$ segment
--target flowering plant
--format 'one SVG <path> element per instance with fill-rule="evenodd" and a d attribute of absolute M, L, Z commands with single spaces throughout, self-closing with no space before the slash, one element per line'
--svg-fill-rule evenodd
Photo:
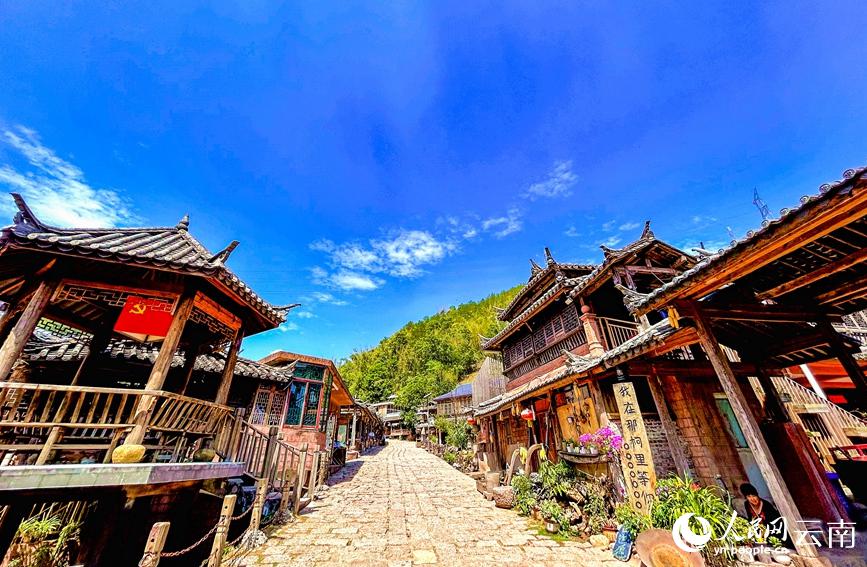
<path fill-rule="evenodd" d="M 606 426 L 601 428 L 592 434 L 593 442 L 600 452 L 603 452 L 610 456 L 620 451 L 623 446 L 623 441 L 622 436 L 617 433 L 609 427 Z"/>

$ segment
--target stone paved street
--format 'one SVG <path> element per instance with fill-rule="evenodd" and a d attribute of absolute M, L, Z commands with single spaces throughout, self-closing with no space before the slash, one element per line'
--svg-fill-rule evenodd
<path fill-rule="evenodd" d="M 410 442 L 392 442 L 380 451 L 349 463 L 345 469 L 331 478 L 320 499 L 311 504 L 297 521 L 276 531 L 265 545 L 247 560 L 247 565 L 302 566 L 325 565 L 379 565 L 392 567 L 429 564 L 481 566 L 492 565 L 628 565 L 611 558 L 610 551 L 593 548 L 587 543 L 571 542 L 560 543 L 540 535 L 528 525 L 528 521 L 509 510 L 498 509 L 477 492 L 473 480 Z"/>

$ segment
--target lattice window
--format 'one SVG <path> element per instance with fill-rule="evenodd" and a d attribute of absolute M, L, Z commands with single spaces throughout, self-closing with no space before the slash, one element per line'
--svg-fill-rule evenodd
<path fill-rule="evenodd" d="M 290 387 L 289 394 L 289 399 L 285 421 L 285 425 L 301 425 L 304 403 L 306 387 L 306 383 L 300 382 L 293 382 Z"/>
<path fill-rule="evenodd" d="M 131 291 L 96 289 L 68 283 L 63 285 L 56 295 L 56 300 L 87 301 L 104 303 L 116 307 L 122 307 L 130 295 L 139 296 L 139 294 Z M 143 297 L 152 309 L 170 312 L 174 309 L 175 300 L 152 297 Z"/>
<path fill-rule="evenodd" d="M 330 401 L 330 396 L 333 379 L 330 372 L 329 372 L 325 380 L 324 389 L 319 421 L 320 425 L 320 429 L 324 431 L 327 423 L 327 418 Z"/>
<path fill-rule="evenodd" d="M 256 425 L 261 425 L 265 423 L 265 419 L 269 406 L 269 402 L 271 393 L 269 389 L 260 389 L 257 392 L 251 412 L 250 423 Z"/>
<path fill-rule="evenodd" d="M 563 321 L 563 326 L 566 332 L 569 332 L 577 328 L 580 324 L 579 317 L 578 319 L 577 309 L 574 304 L 566 307 L 562 315 Z"/>
<path fill-rule="evenodd" d="M 530 355 L 534 352 L 533 350 L 532 337 L 528 336 L 523 339 L 522 343 L 523 355 L 525 357 Z"/>
<path fill-rule="evenodd" d="M 324 367 L 298 362 L 295 366 L 293 376 L 303 379 L 308 380 L 322 381 L 324 374 Z"/>
<path fill-rule="evenodd" d="M 303 426 L 316 426 L 317 412 L 319 408 L 319 403 L 322 384 L 309 383 L 307 391 L 307 400 L 305 406 L 305 412 L 303 422 Z"/>
<path fill-rule="evenodd" d="M 563 324 L 560 316 L 557 316 L 552 319 L 554 333 L 555 337 L 564 333 Z"/>
<path fill-rule="evenodd" d="M 534 345 L 537 352 L 542 350 L 546 345 L 546 339 L 544 331 L 541 330 L 534 334 Z"/>
<path fill-rule="evenodd" d="M 56 337 L 69 338 L 84 344 L 89 344 L 93 337 L 91 333 L 53 320 L 48 318 L 42 317 L 37 324 L 37 329 Z"/>
<path fill-rule="evenodd" d="M 224 324 L 220 321 L 201 310 L 194 308 L 190 315 L 189 320 L 200 324 L 206 327 L 209 331 L 230 340 L 234 338 L 235 331 Z"/>
<path fill-rule="evenodd" d="M 283 409 L 286 399 L 286 393 L 278 391 L 274 393 L 271 397 L 270 407 L 267 418 L 267 425 L 279 425 L 282 417 Z"/>

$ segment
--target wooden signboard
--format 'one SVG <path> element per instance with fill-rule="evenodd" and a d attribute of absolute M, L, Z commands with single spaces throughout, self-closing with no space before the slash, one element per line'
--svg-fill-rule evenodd
<path fill-rule="evenodd" d="M 634 387 L 631 382 L 614 383 L 614 392 L 620 417 L 624 448 L 621 460 L 622 469 L 626 485 L 628 500 L 636 511 L 647 513 L 655 493 L 656 477 L 649 444 L 643 419 L 639 406 Z"/>

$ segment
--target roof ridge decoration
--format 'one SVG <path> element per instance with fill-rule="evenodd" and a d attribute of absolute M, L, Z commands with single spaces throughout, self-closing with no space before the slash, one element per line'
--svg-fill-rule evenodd
<path fill-rule="evenodd" d="M 549 248 L 550 247 L 545 247 L 544 250 L 547 265 L 549 266 L 556 265 L 556 262 L 553 257 Z"/>
<path fill-rule="evenodd" d="M 229 245 L 219 252 L 213 255 L 209 260 L 209 262 L 218 262 L 224 264 L 228 259 L 231 254 L 234 250 L 240 243 L 239 241 L 233 240 Z"/>
<path fill-rule="evenodd" d="M 624 304 L 630 312 L 633 312 L 635 307 L 645 298 L 646 298 L 648 294 L 641 293 L 626 287 L 620 284 L 615 283 L 615 288 L 623 294 L 624 298 Z"/>
<path fill-rule="evenodd" d="M 591 365 L 596 363 L 599 359 L 597 357 L 586 355 L 578 355 L 568 350 L 564 349 L 561 351 L 566 357 L 566 365 L 573 371 L 580 371 Z"/>
<path fill-rule="evenodd" d="M 175 227 L 179 230 L 188 231 L 190 223 L 190 216 L 187 212 L 181 219 Z"/>
<path fill-rule="evenodd" d="M 534 259 L 530 258 L 531 270 L 531 277 L 537 274 L 543 270 L 535 261 Z"/>
<path fill-rule="evenodd" d="M 13 224 L 2 229 L 0 240 L 18 246 L 51 250 L 61 253 L 95 258 L 99 260 L 141 264 L 156 269 L 182 271 L 191 275 L 215 278 L 225 285 L 250 307 L 271 324 L 278 325 L 284 321 L 284 315 L 259 296 L 223 263 L 234 247 L 229 246 L 215 256 L 188 231 L 190 215 L 186 215 L 174 227 L 144 227 L 62 228 L 49 225 L 38 219 L 20 193 L 11 193 L 19 212 L 14 216 Z"/>
<path fill-rule="evenodd" d="M 646 219 L 643 230 L 639 239 L 640 240 L 648 240 L 655 239 L 655 235 L 651 229 L 651 221 Z"/>

